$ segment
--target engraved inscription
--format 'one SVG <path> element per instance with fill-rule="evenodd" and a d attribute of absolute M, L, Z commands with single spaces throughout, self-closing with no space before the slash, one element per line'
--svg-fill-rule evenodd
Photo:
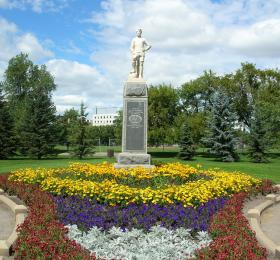
<path fill-rule="evenodd" d="M 145 105 L 143 101 L 127 101 L 127 107 L 126 128 L 126 150 L 133 151 L 140 151 L 144 150 L 144 146 L 145 142 L 144 137 L 145 133 L 144 124 L 144 105 Z"/>
<path fill-rule="evenodd" d="M 142 121 L 142 117 L 138 115 L 132 114 L 134 115 L 129 116 L 129 120 L 130 124 L 134 124 L 137 125 Z"/>

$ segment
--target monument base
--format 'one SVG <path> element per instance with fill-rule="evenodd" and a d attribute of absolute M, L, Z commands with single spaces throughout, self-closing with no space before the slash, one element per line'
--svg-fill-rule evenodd
<path fill-rule="evenodd" d="M 121 168 L 133 168 L 137 167 L 152 168 L 155 166 L 151 165 L 150 166 L 151 156 L 148 154 L 138 153 L 134 153 L 125 152 L 118 154 L 118 160 L 117 158 L 118 163 L 114 164 L 114 166 L 116 169 Z"/>
<path fill-rule="evenodd" d="M 148 105 L 148 97 L 147 84 L 145 80 L 136 78 L 135 80 L 131 78 L 125 83 L 124 90 L 123 122 L 122 137 L 122 153 L 119 154 L 117 160 L 117 164 L 115 164 L 115 168 L 127 168 L 140 167 L 151 168 L 154 167 L 150 165 L 151 160 L 151 156 L 147 152 L 147 123 L 148 119 L 147 115 Z"/>
<path fill-rule="evenodd" d="M 125 164 L 120 164 L 116 163 L 115 165 L 114 163 L 114 168 L 116 169 L 125 168 L 123 169 L 131 168 L 142 167 L 148 169 L 150 169 L 156 166 L 153 165 L 143 164 L 142 165 L 138 164 L 129 164 L 131 165 Z"/>
<path fill-rule="evenodd" d="M 125 165 L 150 165 L 150 158 L 151 158 L 150 154 L 138 153 L 123 152 L 118 155 L 118 164 Z"/>

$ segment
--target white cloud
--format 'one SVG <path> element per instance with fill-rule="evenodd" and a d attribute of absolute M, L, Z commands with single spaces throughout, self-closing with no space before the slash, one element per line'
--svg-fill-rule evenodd
<path fill-rule="evenodd" d="M 9 3 L 8 2 L 7 0 L 0 0 L 0 7 L 3 8 L 7 7 Z"/>
<path fill-rule="evenodd" d="M 78 108 L 82 100 L 87 104 L 89 112 L 96 106 L 121 106 L 123 85 L 131 66 L 129 48 L 130 42 L 137 28 L 143 28 L 143 35 L 153 47 L 146 55 L 144 74 L 149 83 L 154 84 L 165 82 L 177 86 L 193 78 L 210 69 L 218 73 L 231 72 L 239 67 L 241 62 L 247 61 L 255 63 L 260 67 L 272 67 L 277 65 L 277 60 L 280 56 L 280 0 L 226 0 L 213 2 L 209 0 L 115 0 L 103 0 L 101 4 L 102 11 L 92 13 L 90 18 L 81 17 L 91 23 L 87 31 L 82 33 L 87 37 L 91 37 L 94 43 L 91 47 L 90 60 L 98 66 L 84 64 L 80 62 L 63 59 L 56 59 L 52 57 L 53 53 L 48 49 L 56 45 L 48 39 L 40 40 L 33 34 L 20 32 L 16 25 L 0 18 L 0 61 L 6 61 L 20 51 L 29 51 L 35 61 L 42 58 L 51 59 L 47 63 L 48 68 L 55 77 L 57 88 L 54 96 L 57 110 L 61 112 L 74 106 Z M 0 8 L 30 8 L 35 12 L 55 11 L 65 7 L 69 1 L 63 0 L 0 0 Z M 78 39 L 72 39 L 61 51 L 85 57 L 85 52 L 79 45 Z M 3 66 L 3 62 L 0 65 L 0 73 Z"/>
<path fill-rule="evenodd" d="M 79 55 L 84 54 L 84 52 L 76 45 L 75 45 L 73 41 L 70 41 L 69 44 L 69 46 L 65 48 L 61 49 L 64 51 L 72 54 Z"/>
<path fill-rule="evenodd" d="M 111 81 L 102 74 L 95 68 L 91 66 L 73 61 L 58 59 L 52 59 L 46 63 L 48 69 L 55 78 L 55 82 L 57 85 L 57 89 L 54 96 L 55 103 L 60 106 L 59 109 L 61 110 L 72 107 L 79 108 L 81 101 L 85 102 L 89 112 L 93 111 L 95 106 L 105 106 L 109 104 L 113 106 L 119 105 L 121 100 L 121 90 L 115 90 Z"/>
<path fill-rule="evenodd" d="M 211 56 L 213 51 L 221 40 L 218 30 L 212 22 L 211 17 L 190 5 L 190 1 L 179 0 L 127 1 L 115 0 L 103 1 L 103 13 L 93 13 L 90 21 L 99 25 L 102 29 L 91 34 L 104 46 L 103 50 L 94 52 L 91 56 L 92 60 L 100 65 L 114 80 L 116 87 L 121 87 L 126 78 L 131 66 L 129 50 L 130 41 L 134 36 L 136 28 L 143 28 L 143 35 L 153 47 L 146 56 L 145 67 L 145 75 L 149 83 L 167 83 L 180 84 L 205 70 L 211 68 L 204 65 L 210 65 L 208 61 L 198 61 L 197 57 L 202 58 Z"/>
<path fill-rule="evenodd" d="M 21 33 L 15 24 L 8 21 L 0 17 L 0 61 L 7 61 L 11 58 L 17 54 L 21 52 L 28 53 L 32 59 L 36 61 L 53 56 L 52 52 L 44 48 L 37 38 L 33 34 L 29 33 Z"/>
<path fill-rule="evenodd" d="M 179 52 L 179 48 L 183 49 L 188 52 L 196 52 L 210 48 L 216 42 L 215 28 L 207 16 L 203 13 L 191 8 L 187 1 L 179 0 L 173 0 L 133 1 L 110 0 L 103 2 L 104 13 L 93 13 L 92 17 L 90 21 L 101 25 L 103 29 L 99 32 L 95 32 L 95 36 L 100 40 L 108 43 L 121 45 L 129 41 L 128 33 L 133 33 L 138 28 L 144 28 L 146 37 L 159 49 L 170 49 L 174 51 L 175 47 Z"/>
<path fill-rule="evenodd" d="M 24 10 L 30 8 L 35 12 L 37 13 L 41 13 L 45 11 L 48 12 L 55 12 L 59 11 L 64 8 L 68 5 L 69 0 L 0 0 L 0 8 L 14 9 L 15 8 Z"/>
<path fill-rule="evenodd" d="M 35 36 L 30 33 L 28 33 L 18 37 L 18 42 L 16 45 L 17 49 L 21 52 L 25 53 L 29 53 L 31 59 L 38 59 L 41 57 L 52 57 L 53 55 L 53 53 L 51 51 L 44 49 Z"/>
<path fill-rule="evenodd" d="M 107 0 L 102 2 L 102 12 L 93 12 L 89 21 L 99 26 L 97 31 L 91 30 L 92 36 L 101 43 L 104 49 L 93 51 L 91 59 L 107 72 L 114 80 L 117 88 L 121 85 L 130 69 L 129 45 L 136 28 L 143 28 L 143 35 L 153 47 L 147 55 L 145 62 L 145 76 L 150 83 L 160 83 L 164 82 L 171 83 L 176 86 L 200 74 L 205 70 L 211 69 L 219 73 L 230 72 L 237 68 L 241 62 L 248 61 L 264 67 L 275 64 L 271 57 L 280 57 L 279 40 L 280 22 L 280 0 L 267 1 L 259 0 L 239 0 L 233 1 L 227 0 L 216 2 L 208 0 L 155 0 L 151 1 L 143 0 Z"/>
<path fill-rule="evenodd" d="M 270 19 L 259 22 L 255 23 L 249 27 L 237 29 L 233 30 L 229 39 L 229 46 L 237 51 L 242 53 L 245 55 L 259 57 L 257 56 L 270 57 L 280 57 L 280 50 L 279 46 L 280 40 L 280 19 Z"/>

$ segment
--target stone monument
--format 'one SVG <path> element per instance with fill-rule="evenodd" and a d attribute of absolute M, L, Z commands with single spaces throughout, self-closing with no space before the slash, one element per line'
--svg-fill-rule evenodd
<path fill-rule="evenodd" d="M 122 142 L 122 152 L 118 156 L 118 161 L 115 165 L 116 168 L 126 168 L 130 167 L 143 166 L 148 168 L 151 167 L 150 162 L 150 156 L 147 152 L 147 125 L 148 119 L 147 115 L 148 105 L 148 99 L 147 84 L 143 77 L 144 64 L 145 52 L 152 48 L 142 36 L 142 30 L 139 28 L 136 32 L 136 36 L 131 43 L 132 69 L 124 85 L 123 98 L 124 99 L 123 106 L 123 119 Z"/>

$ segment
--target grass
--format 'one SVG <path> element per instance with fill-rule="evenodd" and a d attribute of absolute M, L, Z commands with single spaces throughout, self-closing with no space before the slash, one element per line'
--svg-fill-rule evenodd
<path fill-rule="evenodd" d="M 194 160 L 190 161 L 184 161 L 174 157 L 165 158 L 157 156 L 152 156 L 154 161 L 173 162 L 179 162 L 188 164 L 192 166 L 196 166 L 197 164 L 201 165 L 205 169 L 218 168 L 222 170 L 234 172 L 235 171 L 239 171 L 261 179 L 266 178 L 270 179 L 277 183 L 280 183 L 280 157 L 276 158 L 271 158 L 269 163 L 254 163 L 250 162 L 246 156 L 241 156 L 241 160 L 238 162 L 228 163 L 216 161 L 214 158 L 199 156 L 194 157 Z"/>
<path fill-rule="evenodd" d="M 202 151 L 192 161 L 184 161 L 176 158 L 177 153 L 177 149 L 174 147 L 167 147 L 163 152 L 161 148 L 156 149 L 156 148 L 149 149 L 149 152 L 152 156 L 152 161 L 173 162 L 179 162 L 188 164 L 192 166 L 196 166 L 198 164 L 202 165 L 205 169 L 215 168 L 219 168 L 223 170 L 230 171 L 238 171 L 243 172 L 255 177 L 260 178 L 268 178 L 272 180 L 277 183 L 280 183 L 280 154 L 275 153 L 271 154 L 270 163 L 263 163 L 259 164 L 250 162 L 248 158 L 244 155 L 241 155 L 241 160 L 238 162 L 230 163 L 226 163 L 217 161 L 213 158 L 205 157 Z M 11 171 L 22 168 L 33 168 L 42 167 L 46 168 L 63 167 L 67 166 L 70 162 L 100 163 L 106 161 L 113 163 L 115 162 L 115 158 L 102 157 L 98 158 L 91 158 L 82 160 L 69 158 L 59 158 L 38 160 L 26 159 L 22 159 L 0 160 L 0 174 L 4 174 Z"/>
<path fill-rule="evenodd" d="M 106 161 L 114 163 L 112 162 L 116 161 L 112 158 L 101 158 L 81 159 L 83 160 L 76 159 L 62 158 L 60 159 L 47 159 L 39 160 L 23 159 L 1 160 L 0 161 L 0 174 L 4 174 L 9 172 L 12 171 L 23 168 L 36 168 L 40 167 L 45 168 L 50 168 L 65 167 L 69 165 L 69 163 L 75 162 L 94 163 L 92 164 L 100 163 Z"/>

